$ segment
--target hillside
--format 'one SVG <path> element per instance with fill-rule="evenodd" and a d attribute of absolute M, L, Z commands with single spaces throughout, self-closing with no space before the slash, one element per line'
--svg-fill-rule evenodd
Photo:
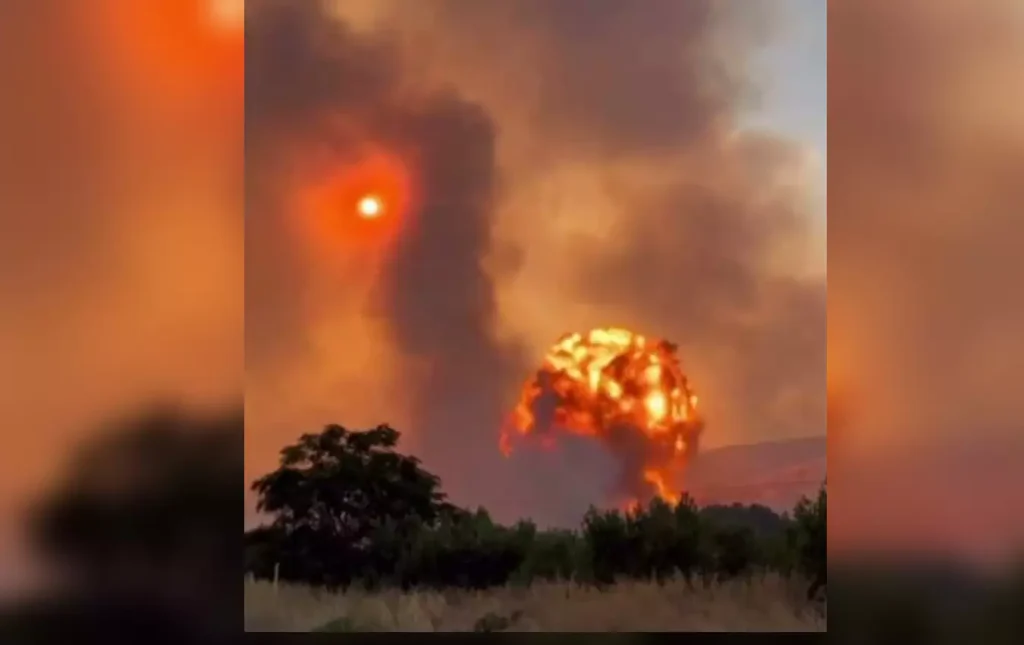
<path fill-rule="evenodd" d="M 693 497 L 701 504 L 760 503 L 779 512 L 791 509 L 802 496 L 813 497 L 825 478 L 827 466 L 827 438 L 823 436 L 791 440 L 732 446 L 704 451 L 694 461 L 687 476 L 687 484 Z"/>

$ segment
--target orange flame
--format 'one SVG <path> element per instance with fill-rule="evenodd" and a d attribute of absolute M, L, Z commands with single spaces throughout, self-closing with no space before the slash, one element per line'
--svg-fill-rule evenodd
<path fill-rule="evenodd" d="M 639 472 L 625 474 L 631 496 L 660 497 L 674 504 L 681 496 L 673 487 L 688 454 L 694 447 L 704 425 L 697 412 L 698 400 L 681 369 L 674 345 L 661 340 L 651 339 L 621 328 L 598 328 L 584 334 L 576 333 L 565 335 L 549 350 L 538 373 L 525 384 L 509 425 L 501 434 L 498 446 L 507 457 L 512 453 L 514 438 L 540 438 L 542 444 L 549 443 L 554 433 L 561 432 L 601 439 L 616 452 L 635 451 L 637 443 L 632 438 L 640 436 L 643 466 Z M 555 404 L 542 419 L 545 396 Z"/>

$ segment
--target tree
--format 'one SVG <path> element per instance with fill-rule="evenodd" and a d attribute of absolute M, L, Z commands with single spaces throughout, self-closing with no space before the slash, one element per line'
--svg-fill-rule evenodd
<path fill-rule="evenodd" d="M 754 531 L 748 527 L 731 525 L 719 528 L 714 532 L 713 537 L 715 548 L 716 571 L 721 579 L 733 578 L 750 572 L 758 558 L 756 537 Z"/>
<path fill-rule="evenodd" d="M 706 519 L 718 526 L 729 526 L 750 528 L 758 537 L 775 537 L 784 536 L 790 522 L 786 516 L 777 514 L 768 507 L 758 504 L 745 505 L 736 502 L 730 505 L 723 505 L 717 504 L 705 506 L 699 510 L 702 519 Z"/>
<path fill-rule="evenodd" d="M 453 510 L 440 490 L 440 479 L 423 469 L 418 459 L 395 452 L 400 433 L 386 424 L 364 431 L 350 431 L 339 425 L 330 425 L 318 434 L 303 434 L 296 443 L 281 450 L 279 468 L 252 483 L 252 489 L 258 496 L 257 509 L 275 516 L 270 528 L 275 538 L 264 535 L 260 543 L 274 545 L 268 557 L 274 557 L 281 577 L 330 587 L 347 585 L 357 578 L 376 573 L 371 550 L 371 538 L 385 526 L 396 527 L 418 524 L 432 525 L 444 514 Z"/>
<path fill-rule="evenodd" d="M 591 561 L 589 573 L 597 584 L 612 584 L 618 578 L 654 578 L 661 580 L 678 573 L 689 579 L 704 564 L 701 549 L 704 537 L 699 514 L 692 499 L 685 497 L 673 506 L 658 498 L 651 500 L 648 505 L 625 512 L 589 510 L 584 519 L 581 534 Z"/>
<path fill-rule="evenodd" d="M 794 510 L 794 524 L 790 533 L 790 540 L 796 555 L 798 570 L 812 581 L 807 596 L 812 598 L 826 587 L 827 569 L 827 493 L 825 485 L 823 485 L 816 500 L 802 499 Z"/>

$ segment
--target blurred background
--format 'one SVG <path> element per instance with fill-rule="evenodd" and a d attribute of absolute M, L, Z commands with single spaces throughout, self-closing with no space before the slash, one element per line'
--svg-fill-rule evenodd
<path fill-rule="evenodd" d="M 240 627 L 238 526 L 243 512 L 242 392 L 244 379 L 243 3 L 195 0 L 9 0 L 0 9 L 0 321 L 0 404 L 7 425 L 0 474 L 0 583 L 8 625 L 26 640 L 77 618 L 84 628 L 124 630 L 160 619 L 176 640 Z M 829 289 L 828 318 L 829 461 L 832 499 L 833 631 L 852 640 L 929 632 L 951 638 L 983 634 L 995 640 L 1020 634 L 1022 516 L 1024 438 L 1015 376 L 1024 365 L 1024 294 L 1016 284 L 1024 219 L 1024 111 L 1024 11 L 1013 0 L 831 0 L 828 4 Z"/>
<path fill-rule="evenodd" d="M 1018 512 L 1024 492 L 1022 405 L 1016 380 L 1024 363 L 1024 338 L 1020 335 L 1024 297 L 1015 280 L 1022 270 L 1018 242 L 1024 229 L 1024 193 L 1019 175 L 1024 159 L 1024 112 L 1018 109 L 1024 90 L 1024 12 L 1019 2 L 835 0 L 829 3 L 828 30 L 829 203 L 828 270 L 829 492 L 833 507 L 829 529 L 829 563 L 834 575 L 832 631 L 854 634 L 854 626 L 931 631 L 946 638 L 964 639 L 966 630 L 979 629 L 992 638 L 1021 633 L 1020 617 L 1004 610 L 1021 602 L 1024 520 Z"/>
<path fill-rule="evenodd" d="M 158 609 L 195 607 L 198 597 L 235 631 L 241 627 L 234 585 L 224 592 L 222 571 L 229 570 L 235 583 L 242 451 L 241 419 L 243 360 L 242 173 L 243 1 L 15 0 L 0 7 L 0 327 L 0 406 L 5 416 L 5 446 L 0 452 L 0 585 L 5 608 L 20 605 L 22 636 L 81 625 L 134 631 L 123 610 L 130 602 L 137 623 L 160 619 L 169 625 L 168 638 L 183 634 L 194 621 L 158 616 Z M 75 613 L 87 604 L 96 611 Z"/>

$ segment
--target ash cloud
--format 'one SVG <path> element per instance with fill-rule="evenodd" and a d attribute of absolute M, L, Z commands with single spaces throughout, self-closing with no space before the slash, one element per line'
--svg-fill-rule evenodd
<path fill-rule="evenodd" d="M 432 9 L 443 17 L 442 22 L 462 42 L 472 41 L 497 43 L 496 49 L 514 52 L 533 67 L 536 102 L 532 114 L 546 138 L 571 148 L 583 148 L 591 154 L 635 153 L 641 155 L 673 151 L 700 138 L 711 123 L 733 107 L 743 89 L 727 68 L 714 65 L 710 56 L 715 18 L 723 3 L 704 0 L 688 2 L 653 0 L 640 7 L 612 0 L 527 1 L 511 3 L 469 3 L 458 0 L 443 0 Z"/>
<path fill-rule="evenodd" d="M 419 9 L 436 18 L 434 22 L 456 51 L 481 43 L 494 43 L 478 59 L 477 67 L 498 66 L 523 94 L 535 101 L 529 116 L 543 130 L 543 137 L 595 154 L 672 152 L 700 138 L 707 126 L 740 105 L 751 105 L 760 92 L 743 66 L 747 53 L 769 41 L 776 16 L 770 10 L 747 3 L 716 0 L 684 2 L 653 0 L 640 7 L 611 0 L 571 0 L 556 3 L 534 0 L 511 3 L 470 3 L 459 0 L 441 0 Z"/>

